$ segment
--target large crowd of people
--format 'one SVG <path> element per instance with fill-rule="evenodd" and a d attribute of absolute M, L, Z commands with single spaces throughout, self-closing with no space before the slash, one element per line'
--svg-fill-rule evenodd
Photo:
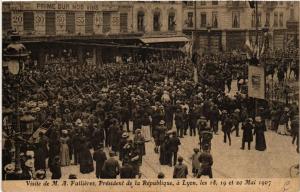
<path fill-rule="evenodd" d="M 235 132 L 236 137 L 242 136 L 241 150 L 245 148 L 247 142 L 249 151 L 255 134 L 255 149 L 261 151 L 267 150 L 264 132 L 268 130 L 272 130 L 284 135 L 292 135 L 299 152 L 298 129 L 299 125 L 298 107 L 296 103 L 290 105 L 274 101 L 259 101 L 256 109 L 254 99 L 247 96 L 246 92 L 242 90 L 247 85 L 247 57 L 239 52 L 232 53 L 214 54 L 201 56 L 197 63 L 199 81 L 194 81 L 194 63 L 182 57 L 168 57 L 155 56 L 144 59 L 134 59 L 129 62 L 106 64 L 89 71 L 82 65 L 65 67 L 57 66 L 35 66 L 22 72 L 19 97 L 20 101 L 19 111 L 24 115 L 34 116 L 33 131 L 38 131 L 38 135 L 30 138 L 22 143 L 20 156 L 22 175 L 16 178 L 14 171 L 14 164 L 15 141 L 13 136 L 15 132 L 13 126 L 8 123 L 4 123 L 3 134 L 4 139 L 3 152 L 3 179 L 44 179 L 47 171 L 51 171 L 51 179 L 60 179 L 62 166 L 78 165 L 81 173 L 86 174 L 94 171 L 96 178 L 136 178 L 141 177 L 140 167 L 143 163 L 143 157 L 147 154 L 145 145 L 149 142 L 155 142 L 155 149 L 161 165 L 174 166 L 173 178 L 185 178 L 188 174 L 187 166 L 183 164 L 183 158 L 177 154 L 183 137 L 199 137 L 200 146 L 195 142 L 195 153 L 192 158 L 194 177 L 205 175 L 212 177 L 211 167 L 213 163 L 213 159 L 210 153 L 209 139 L 203 137 L 203 130 L 215 134 L 224 133 L 224 143 L 231 145 L 231 133 Z M 14 91 L 16 80 L 14 76 L 4 70 L 3 81 L 3 107 L 13 109 L 17 101 Z M 270 64 L 278 71 L 287 64 L 282 62 L 285 55 L 276 54 L 280 57 L 273 58 Z M 238 92 L 230 94 L 233 79 L 237 79 Z M 296 60 L 290 60 L 289 65 L 295 67 Z M 21 124 L 22 131 L 26 130 L 30 126 Z M 105 154 L 105 149 L 109 149 L 109 155 Z M 297 80 L 299 73 L 294 73 Z"/>

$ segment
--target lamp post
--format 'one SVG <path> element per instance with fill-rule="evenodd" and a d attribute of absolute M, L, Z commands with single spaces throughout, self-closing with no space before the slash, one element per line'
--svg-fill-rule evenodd
<path fill-rule="evenodd" d="M 20 117 L 19 110 L 20 100 L 19 102 L 20 86 L 21 77 L 20 74 L 21 71 L 24 67 L 25 61 L 29 55 L 24 45 L 20 43 L 20 36 L 15 33 L 13 33 L 10 37 L 11 42 L 3 51 L 3 56 L 4 62 L 7 62 L 8 70 L 10 73 L 16 77 L 16 97 L 15 111 L 16 115 L 15 136 L 14 135 L 15 143 L 15 173 L 17 178 L 22 172 L 20 162 L 20 142 L 22 139 L 21 131 L 20 126 Z"/>
<path fill-rule="evenodd" d="M 207 26 L 208 40 L 208 51 L 210 54 L 211 43 L 211 39 L 210 35 L 211 31 L 211 27 L 209 23 Z"/>

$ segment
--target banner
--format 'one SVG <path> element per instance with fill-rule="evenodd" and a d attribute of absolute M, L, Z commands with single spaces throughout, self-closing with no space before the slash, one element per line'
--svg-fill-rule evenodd
<path fill-rule="evenodd" d="M 253 66 L 249 65 L 248 70 L 248 96 L 251 97 L 261 99 L 265 99 L 265 79 L 264 68 L 260 66 Z"/>

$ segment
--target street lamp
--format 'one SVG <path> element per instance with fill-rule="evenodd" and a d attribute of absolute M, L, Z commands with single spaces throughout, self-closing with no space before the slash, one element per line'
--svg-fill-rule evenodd
<path fill-rule="evenodd" d="M 210 35 L 211 31 L 211 27 L 209 23 L 207 26 L 208 38 L 208 52 L 210 53 L 211 42 Z"/>
<path fill-rule="evenodd" d="M 20 75 L 21 69 L 24 69 L 24 65 L 26 60 L 27 60 L 29 55 L 27 50 L 25 46 L 24 45 L 20 43 L 20 37 L 18 34 L 14 33 L 10 36 L 11 43 L 3 50 L 3 57 L 4 63 L 6 62 L 8 69 L 9 72 L 16 77 L 17 82 L 15 86 L 16 90 L 16 99 L 15 110 L 16 116 L 15 135 L 14 140 L 15 138 L 15 173 L 17 178 L 20 178 L 18 177 L 22 172 L 22 171 L 20 163 L 20 144 L 23 139 L 22 139 L 20 127 L 20 120 L 19 107 L 20 103 L 19 99 L 20 89 L 20 82 L 21 80 Z"/>

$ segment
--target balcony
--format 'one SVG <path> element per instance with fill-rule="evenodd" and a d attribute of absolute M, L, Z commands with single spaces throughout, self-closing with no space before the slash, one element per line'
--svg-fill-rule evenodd
<path fill-rule="evenodd" d="M 230 9 L 234 9 L 245 8 L 247 7 L 247 1 L 229 1 L 226 3 L 226 7 Z"/>

